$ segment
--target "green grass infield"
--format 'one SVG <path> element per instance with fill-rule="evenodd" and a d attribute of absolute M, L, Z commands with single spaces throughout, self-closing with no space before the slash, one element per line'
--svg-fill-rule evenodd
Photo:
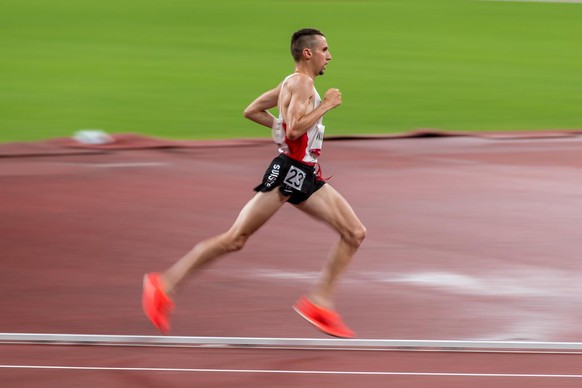
<path fill-rule="evenodd" d="M 244 119 L 241 113 L 248 103 L 264 90 L 275 86 L 294 69 L 288 47 L 291 32 L 303 27 L 314 26 L 326 33 L 333 58 L 325 74 L 315 83 L 322 95 L 328 87 L 339 87 L 344 103 L 325 117 L 327 135 L 397 133 L 428 128 L 457 131 L 582 129 L 582 72 L 579 67 L 582 62 L 582 4 L 474 1 L 470 0 L 210 0 L 113 0 L 91 1 L 67 0 L 7 0 L 0 2 L 0 141 L 22 141 L 68 136 L 81 129 L 100 129 L 110 133 L 132 132 L 177 139 L 213 139 L 269 136 L 268 130 Z"/>

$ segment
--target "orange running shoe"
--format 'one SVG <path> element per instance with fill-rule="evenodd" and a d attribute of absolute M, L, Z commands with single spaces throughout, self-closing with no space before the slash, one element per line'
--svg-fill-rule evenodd
<path fill-rule="evenodd" d="M 355 338 L 356 333 L 354 332 L 342 322 L 341 317 L 334 311 L 313 304 L 308 298 L 304 296 L 299 299 L 293 307 L 296 312 L 305 319 L 312 324 L 319 330 L 328 335 L 343 338 Z"/>
<path fill-rule="evenodd" d="M 158 330 L 165 334 L 168 334 L 170 330 L 170 323 L 169 316 L 174 307 L 174 304 L 170 297 L 166 294 L 162 287 L 160 280 L 160 275 L 157 273 L 149 273 L 144 276 L 143 285 L 142 304 L 145 314 Z"/>

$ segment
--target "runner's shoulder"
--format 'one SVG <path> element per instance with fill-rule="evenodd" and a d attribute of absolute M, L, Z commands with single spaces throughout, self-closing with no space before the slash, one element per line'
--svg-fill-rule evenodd
<path fill-rule="evenodd" d="M 290 90 L 294 91 L 302 89 L 310 89 L 314 87 L 314 83 L 312 78 L 302 73 L 298 73 L 298 74 L 288 79 L 287 84 Z"/>

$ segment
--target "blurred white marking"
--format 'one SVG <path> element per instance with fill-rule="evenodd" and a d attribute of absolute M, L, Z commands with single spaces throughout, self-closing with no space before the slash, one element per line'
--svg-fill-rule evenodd
<path fill-rule="evenodd" d="M 582 287 L 578 280 L 578 274 L 544 268 L 534 268 L 520 267 L 493 273 L 485 273 L 478 277 L 452 272 L 440 271 L 405 273 L 392 273 L 380 271 L 373 272 L 367 271 L 352 272 L 342 279 L 342 283 L 371 285 L 375 283 L 400 283 L 415 286 L 439 289 L 445 292 L 466 295 L 481 295 L 515 297 L 569 297 L 573 295 L 579 295 L 582 291 Z M 284 271 L 262 268 L 239 272 L 237 274 L 244 277 L 250 276 L 267 280 L 309 282 L 317 280 L 321 273 L 310 271 Z"/>
<path fill-rule="evenodd" d="M 388 280 L 390 282 L 398 282 L 409 283 L 422 286 L 439 288 L 462 294 L 485 295 L 499 295 L 540 296 L 546 296 L 552 293 L 552 291 L 541 287 L 530 287 L 518 285 L 519 278 L 512 277 L 510 278 L 506 277 L 483 279 L 455 273 L 445 272 L 426 272 L 422 273 L 416 273 L 397 276 Z"/>
<path fill-rule="evenodd" d="M 165 166 L 169 164 L 164 162 L 136 162 L 132 163 L 102 163 L 86 164 L 82 164 L 83 166 L 95 168 L 123 168 L 146 167 L 154 167 Z"/>
<path fill-rule="evenodd" d="M 60 366 L 38 365 L 0 365 L 0 368 L 11 369 L 42 369 L 65 370 L 119 371 L 167 372 L 208 373 L 244 373 L 267 374 L 295 374 L 318 375 L 373 375 L 396 376 L 420 376 L 443 377 L 491 377 L 514 378 L 582 378 L 582 375 L 576 374 L 536 374 L 490 373 L 466 373 L 444 372 L 401 372 L 379 371 L 349 371 L 311 370 L 279 370 L 275 369 L 271 370 L 259 369 L 219 369 L 197 368 L 169 368 L 147 367 L 116 367 L 94 366 Z"/>
<path fill-rule="evenodd" d="M 318 272 L 297 272 L 283 271 L 267 269 L 260 269 L 252 272 L 252 276 L 271 279 L 286 280 L 312 281 L 318 278 L 319 274 Z"/>

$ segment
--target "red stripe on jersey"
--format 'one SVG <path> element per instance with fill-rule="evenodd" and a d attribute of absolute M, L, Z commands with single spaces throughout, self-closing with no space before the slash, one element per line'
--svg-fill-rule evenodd
<path fill-rule="evenodd" d="M 307 148 L 309 139 L 307 133 L 305 133 L 295 140 L 291 140 L 285 135 L 285 142 L 289 149 L 284 153 L 295 160 L 305 164 L 311 164 L 304 161 L 304 159 L 307 154 Z M 285 123 L 282 123 L 283 128 L 286 132 L 287 127 Z"/>

